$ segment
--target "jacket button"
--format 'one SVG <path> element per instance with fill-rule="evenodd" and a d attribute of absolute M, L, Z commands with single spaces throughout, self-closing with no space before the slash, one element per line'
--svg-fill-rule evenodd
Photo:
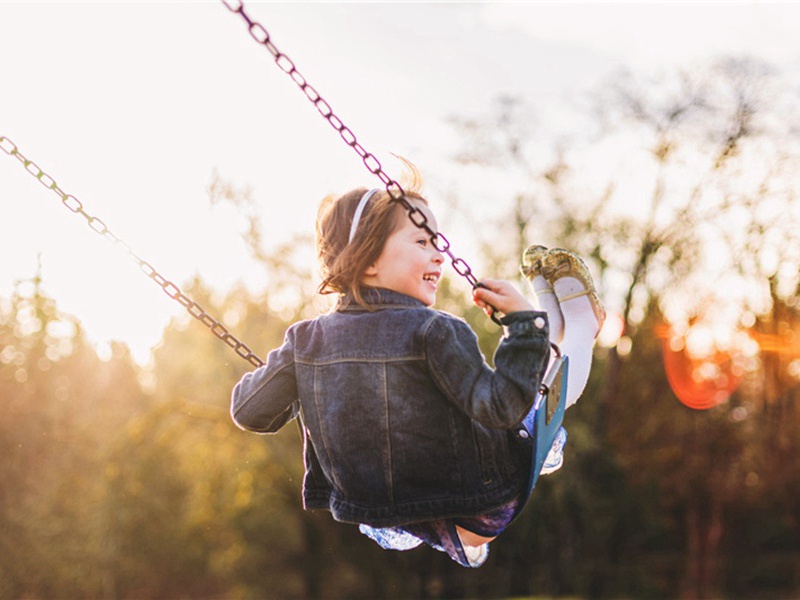
<path fill-rule="evenodd" d="M 534 324 L 537 328 L 541 329 L 544 327 L 545 323 L 544 319 L 541 317 L 536 317 L 534 320 Z"/>
<path fill-rule="evenodd" d="M 519 437 L 520 437 L 523 439 L 527 439 L 529 436 L 528 432 L 524 429 L 520 429 L 518 433 Z"/>

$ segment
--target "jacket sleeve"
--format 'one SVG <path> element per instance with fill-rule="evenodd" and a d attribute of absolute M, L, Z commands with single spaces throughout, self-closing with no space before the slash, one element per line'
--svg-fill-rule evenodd
<path fill-rule="evenodd" d="M 438 386 L 448 398 L 471 418 L 488 427 L 499 429 L 509 429 L 517 426 L 530 410 L 538 392 L 549 361 L 550 349 L 546 312 L 520 311 L 504 317 L 505 334 L 499 344 L 494 357 L 495 369 L 491 369 L 486 363 L 477 343 L 477 336 L 464 321 L 443 314 L 434 318 L 425 332 L 425 352 L 429 369 Z"/>
<path fill-rule="evenodd" d="M 233 389 L 231 404 L 231 415 L 234 422 L 242 429 L 262 433 L 272 433 L 277 431 L 285 424 L 297 416 L 299 409 L 295 372 L 293 345 L 293 329 L 289 328 L 282 346 L 269 352 L 265 365 L 243 376 Z"/>

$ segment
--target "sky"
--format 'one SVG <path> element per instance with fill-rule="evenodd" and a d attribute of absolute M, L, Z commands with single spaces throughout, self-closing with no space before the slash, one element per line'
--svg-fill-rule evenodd
<path fill-rule="evenodd" d="M 241 19 L 219 2 L 0 2 L 0 133 L 16 147 L 169 280 L 181 286 L 198 274 L 222 292 L 241 281 L 258 290 L 267 285 L 238 237 L 243 222 L 233 209 L 209 204 L 208 187 L 215 175 L 252 191 L 264 221 L 267 247 L 275 247 L 295 233 L 312 233 L 317 204 L 327 194 L 379 183 L 250 35 Z M 452 159 L 459 143 L 447 117 L 484 115 L 500 94 L 515 94 L 537 108 L 543 146 L 581 127 L 577 114 L 586 91 L 622 68 L 653 71 L 688 67 L 721 56 L 754 56 L 795 71 L 800 64 L 800 49 L 795 30 L 800 18 L 799 3 L 641 3 L 332 3 L 245 3 L 248 10 L 361 141 L 396 176 L 395 152 L 421 167 L 433 203 L 457 174 Z M 127 343 L 142 363 L 169 320 L 183 313 L 116 248 L 94 232 L 8 155 L 0 152 L 0 297 L 8 297 L 20 281 L 33 277 L 40 261 L 45 291 L 57 300 L 62 311 L 76 316 L 100 348 L 113 338 Z M 440 226 L 467 262 L 480 264 L 467 227 L 440 219 Z M 503 207 L 485 198 L 470 213 L 477 218 Z"/>

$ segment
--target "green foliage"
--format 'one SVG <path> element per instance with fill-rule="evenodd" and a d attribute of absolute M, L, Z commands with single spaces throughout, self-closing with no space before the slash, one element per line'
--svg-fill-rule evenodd
<path fill-rule="evenodd" d="M 116 347 L 110 360 L 102 363 L 85 340 L 79 324 L 57 312 L 54 302 L 41 294 L 38 279 L 31 295 L 12 297 L 0 313 L 0 338 L 2 345 L 0 368 L 0 395 L 4 404 L 4 417 L 0 422 L 0 537 L 0 592 L 4 597 L 84 595 L 102 594 L 102 574 L 96 566 L 104 560 L 102 511 L 105 490 L 102 483 L 104 471 L 103 454 L 141 396 L 129 355 L 124 348 Z M 92 373 L 91 377 L 75 376 Z"/>
<path fill-rule="evenodd" d="M 735 597 L 764 592 L 776 596 L 790 592 L 798 548 L 797 459 L 785 448 L 782 468 L 769 468 L 769 456 L 751 456 L 748 443 L 762 434 L 753 419 L 731 420 L 725 407 L 701 413 L 684 408 L 670 393 L 661 365 L 660 344 L 651 327 L 661 320 L 655 305 L 632 339 L 635 350 L 621 362 L 621 395 L 606 406 L 597 401 L 612 351 L 600 350 L 584 399 L 566 415 L 569 438 L 564 469 L 541 479 L 524 514 L 493 545 L 489 563 L 477 571 L 462 569 L 441 553 L 425 548 L 403 553 L 384 552 L 350 525 L 335 523 L 326 512 L 302 512 L 300 494 L 303 469 L 299 434 L 292 425 L 273 436 L 259 436 L 237 430 L 228 417 L 229 391 L 248 366 L 198 324 L 178 318 L 166 329 L 151 369 L 136 367 L 125 347 L 116 345 L 110 359 L 102 362 L 85 340 L 79 324 L 57 312 L 54 302 L 38 292 L 2 303 L 0 383 L 6 410 L 0 425 L 0 548 L 0 594 L 5 597 L 171 598 L 175 597 L 302 598 L 502 597 L 520 595 L 668 598 L 680 593 L 687 552 L 687 518 L 708 519 L 719 503 L 728 523 L 719 548 L 724 560 L 718 581 Z M 196 281 L 190 292 L 219 314 L 238 315 L 237 326 L 266 349 L 278 345 L 288 323 L 269 312 L 267 301 L 236 290 L 218 301 Z M 440 305 L 465 317 L 479 335 L 480 345 L 490 357 L 500 330 L 470 304 L 469 293 L 444 281 Z M 771 477 L 788 483 L 776 494 L 768 494 Z M 748 471 L 759 469 L 759 482 L 741 485 Z M 790 386 L 781 402 L 791 405 L 796 391 Z M 732 398 L 733 406 L 748 406 L 752 399 Z"/>

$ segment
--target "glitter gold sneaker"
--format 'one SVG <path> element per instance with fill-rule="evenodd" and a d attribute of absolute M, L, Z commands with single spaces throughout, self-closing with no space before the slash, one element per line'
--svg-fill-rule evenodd
<path fill-rule="evenodd" d="M 531 245 L 523 252 L 522 263 L 520 269 L 523 275 L 531 281 L 538 275 L 543 275 L 547 280 L 548 278 L 544 271 L 544 260 L 548 253 L 548 249 L 544 246 L 540 245 Z"/>
<path fill-rule="evenodd" d="M 559 303 L 581 296 L 587 296 L 590 302 L 598 322 L 598 334 L 606 318 L 606 313 L 598 295 L 591 275 L 585 263 L 577 254 L 562 248 L 554 248 L 549 250 L 541 260 L 541 269 L 542 273 L 552 286 L 556 280 L 566 277 L 572 277 L 580 281 L 586 290 L 563 297 L 558 297 Z"/>

